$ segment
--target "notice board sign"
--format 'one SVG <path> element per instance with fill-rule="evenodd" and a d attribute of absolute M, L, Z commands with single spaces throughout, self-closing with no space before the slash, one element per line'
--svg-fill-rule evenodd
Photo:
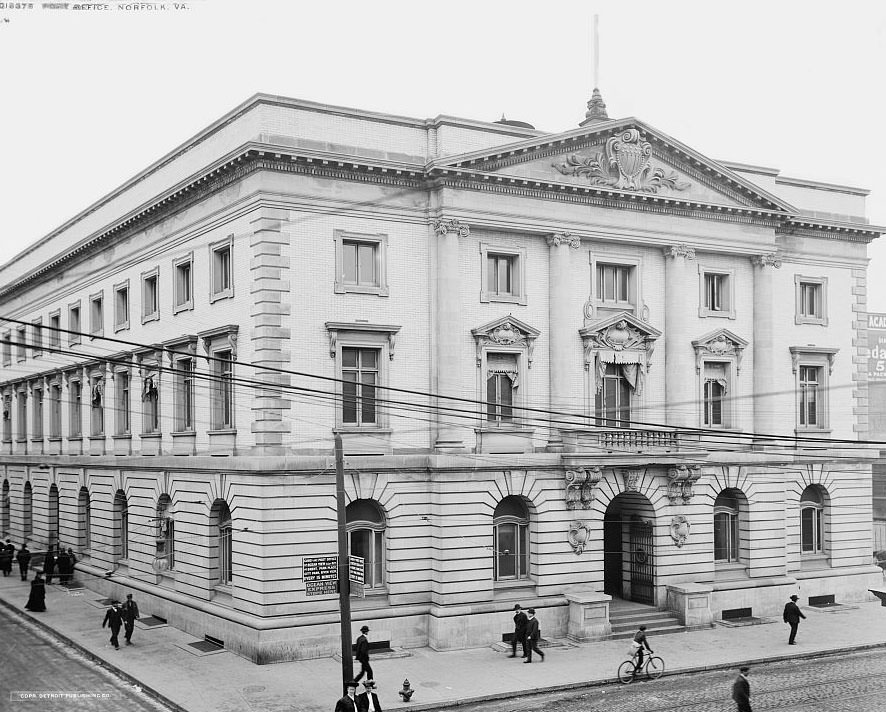
<path fill-rule="evenodd" d="M 886 381 L 886 313 L 868 313 L 868 344 L 870 351 L 868 374 L 869 381 Z"/>
<path fill-rule="evenodd" d="M 364 583 L 365 560 L 363 557 L 349 556 L 349 579 L 351 583 L 363 585 Z"/>
<path fill-rule="evenodd" d="M 333 594 L 338 593 L 338 556 L 326 556 L 324 557 L 303 557 L 303 578 L 308 596 Z"/>

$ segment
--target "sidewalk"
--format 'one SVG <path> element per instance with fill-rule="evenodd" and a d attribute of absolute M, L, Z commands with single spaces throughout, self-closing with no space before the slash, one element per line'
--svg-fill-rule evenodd
<path fill-rule="evenodd" d="M 47 587 L 47 612 L 31 613 L 24 610 L 30 586 L 14 575 L 0 579 L 0 604 L 36 622 L 171 703 L 189 712 L 230 712 L 252 710 L 267 712 L 331 712 L 340 693 L 340 665 L 333 658 L 259 666 L 226 651 L 200 655 L 187 645 L 197 639 L 172 627 L 136 627 L 133 645 L 114 650 L 108 642 L 109 633 L 100 627 L 104 614 L 100 595 L 82 588 L 76 596 L 56 585 Z M 567 689 L 614 680 L 618 663 L 624 659 L 629 641 L 619 640 L 582 644 L 550 647 L 545 663 L 535 662 L 529 667 L 489 648 L 440 653 L 427 648 L 409 650 L 411 656 L 389 659 L 377 656 L 372 660 L 383 709 L 436 709 L 443 704 L 504 697 L 529 690 Z M 829 610 L 802 607 L 807 619 L 800 623 L 797 646 L 787 646 L 788 627 L 781 622 L 741 627 L 716 626 L 706 630 L 650 637 L 651 646 L 666 661 L 667 673 L 732 668 L 741 663 L 771 661 L 886 645 L 886 609 L 877 601 Z M 403 703 L 397 693 L 406 677 L 416 691 L 410 703 Z"/>

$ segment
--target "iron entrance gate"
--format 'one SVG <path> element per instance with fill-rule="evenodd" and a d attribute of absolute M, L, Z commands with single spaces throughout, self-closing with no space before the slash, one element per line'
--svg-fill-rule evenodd
<path fill-rule="evenodd" d="M 632 517 L 630 528 L 630 565 L 631 587 L 631 600 L 650 605 L 654 605 L 654 567 L 652 526 L 651 522 Z"/>

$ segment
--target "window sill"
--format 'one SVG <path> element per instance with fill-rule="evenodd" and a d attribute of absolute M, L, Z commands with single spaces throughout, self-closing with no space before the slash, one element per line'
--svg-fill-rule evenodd
<path fill-rule="evenodd" d="M 385 297 L 389 297 L 389 287 L 380 285 L 368 285 L 346 284 L 336 283 L 334 287 L 334 293 L 339 294 L 353 293 L 358 294 L 367 294 Z"/>
<path fill-rule="evenodd" d="M 711 318 L 736 319 L 735 313 L 730 311 L 716 311 L 702 310 L 698 313 L 700 318 Z"/>
<path fill-rule="evenodd" d="M 49 436 L 48 439 L 49 442 L 60 442 L 62 441 L 62 437 L 60 436 Z"/>
<path fill-rule="evenodd" d="M 139 435 L 143 439 L 158 439 L 162 437 L 162 433 L 158 432 L 144 432 Z"/>
<path fill-rule="evenodd" d="M 218 428 L 206 431 L 210 435 L 237 435 L 237 428 Z M 185 436 L 185 434 L 192 435 L 197 434 L 194 432 L 189 433 L 179 433 Z"/>
<path fill-rule="evenodd" d="M 83 436 L 79 434 L 77 435 L 72 435 L 68 436 L 68 440 L 71 441 L 77 441 L 79 442 L 83 440 Z"/>
<path fill-rule="evenodd" d="M 97 331 L 89 333 L 89 338 L 92 340 L 103 338 L 104 334 L 103 330 L 99 331 Z"/>
<path fill-rule="evenodd" d="M 210 294 L 209 300 L 210 304 L 223 299 L 233 298 L 233 290 L 226 290 L 214 294 Z"/>
<path fill-rule="evenodd" d="M 131 440 L 132 436 L 131 433 L 119 433 L 111 436 L 113 440 Z"/>
<path fill-rule="evenodd" d="M 821 436 L 828 436 L 832 433 L 832 429 L 828 428 L 815 429 L 813 428 L 805 429 L 795 428 L 795 436 L 798 437 Z"/>
<path fill-rule="evenodd" d="M 173 315 L 175 315 L 183 312 L 192 311 L 194 307 L 192 301 L 182 304 L 173 306 Z"/>
<path fill-rule="evenodd" d="M 728 581 L 748 579 L 747 568 L 742 562 L 715 562 L 714 565 L 715 581 Z"/>
<path fill-rule="evenodd" d="M 480 301 L 484 303 L 507 303 L 523 305 L 527 305 L 528 300 L 526 295 L 516 294 L 504 294 L 482 293 Z"/>
<path fill-rule="evenodd" d="M 830 568 L 830 563 L 827 554 L 821 553 L 801 553 L 801 558 L 800 560 L 801 570 L 807 571 L 812 570 L 821 570 Z"/>
<path fill-rule="evenodd" d="M 183 430 L 181 431 L 174 431 L 170 434 L 173 438 L 196 437 L 196 430 Z M 229 432 L 227 431 L 209 431 L 212 432 Z"/>
<path fill-rule="evenodd" d="M 525 589 L 528 591 L 535 589 L 536 583 L 533 579 L 529 578 L 524 579 L 506 580 L 495 580 L 493 584 L 495 592 L 504 590 Z"/>
<path fill-rule="evenodd" d="M 34 436 L 29 438 L 29 441 L 33 443 L 42 443 L 44 439 L 43 436 Z"/>
<path fill-rule="evenodd" d="M 114 333 L 117 333 L 121 331 L 127 330 L 131 327 L 128 321 L 127 322 L 119 324 L 115 324 L 114 327 Z"/>
<path fill-rule="evenodd" d="M 142 315 L 141 320 L 142 324 L 154 321 L 158 321 L 160 317 L 159 312 L 155 312 L 147 315 Z"/>
<path fill-rule="evenodd" d="M 387 427 L 377 426 L 358 426 L 340 425 L 333 429 L 333 433 L 350 434 L 370 433 L 375 434 L 392 434 L 392 429 Z"/>
<path fill-rule="evenodd" d="M 800 325 L 809 325 L 828 326 L 828 321 L 824 318 L 817 318 L 811 317 L 795 316 L 795 324 Z"/>

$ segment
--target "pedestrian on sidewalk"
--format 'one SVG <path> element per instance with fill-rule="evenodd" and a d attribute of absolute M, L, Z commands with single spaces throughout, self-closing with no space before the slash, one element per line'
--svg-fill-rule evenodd
<path fill-rule="evenodd" d="M 16 556 L 17 563 L 18 561 L 22 581 L 27 581 L 27 576 L 31 558 L 31 554 L 24 543 Z"/>
<path fill-rule="evenodd" d="M 751 668 L 747 666 L 742 666 L 739 670 L 739 674 L 733 684 L 732 691 L 732 697 L 737 705 L 737 712 L 752 712 L 750 701 L 750 691 L 749 682 L 747 677 Z"/>
<path fill-rule="evenodd" d="M 373 672 L 369 662 L 369 646 L 368 639 L 366 634 L 370 631 L 369 627 L 365 625 L 361 627 L 361 634 L 357 639 L 355 645 L 355 657 L 361 664 L 361 668 L 360 672 L 354 679 L 357 683 L 365 674 L 369 680 L 374 678 Z"/>
<path fill-rule="evenodd" d="M 72 583 L 75 570 L 75 566 L 77 562 L 77 558 L 73 552 L 72 548 L 68 548 L 67 551 L 69 561 L 68 570 L 68 584 Z"/>
<path fill-rule="evenodd" d="M 528 620 L 527 616 L 523 611 L 520 604 L 515 604 L 514 609 L 515 613 L 513 618 L 515 627 L 512 642 L 512 653 L 510 657 L 516 657 L 516 652 L 518 641 L 522 647 L 522 657 L 527 658 L 527 651 L 526 632 Z"/>
<path fill-rule="evenodd" d="M 132 645 L 131 641 L 135 620 L 140 619 L 139 610 L 137 604 L 133 599 L 132 593 L 128 593 L 122 608 L 122 615 L 125 632 L 125 639 L 126 645 Z"/>
<path fill-rule="evenodd" d="M 524 663 L 532 663 L 532 653 L 534 652 L 538 654 L 543 662 L 545 658 L 545 654 L 538 649 L 538 643 L 541 637 L 539 623 L 535 616 L 535 609 L 530 607 L 527 611 L 527 619 L 526 637 L 528 644 L 527 654 Z"/>
<path fill-rule="evenodd" d="M 783 620 L 790 625 L 790 634 L 788 642 L 791 645 L 796 645 L 795 639 L 797 632 L 800 618 L 806 618 L 796 603 L 798 599 L 798 595 L 791 595 L 790 600 L 785 606 L 783 614 Z"/>
<path fill-rule="evenodd" d="M 644 647 L 651 655 L 654 652 L 649 645 L 646 633 L 647 626 L 641 624 L 636 634 L 634 635 L 631 646 L 637 659 L 633 675 L 635 676 L 639 673 L 643 666 L 644 660 Z"/>
<path fill-rule="evenodd" d="M 337 701 L 335 708 L 335 712 L 356 712 L 357 710 L 355 698 L 355 695 L 358 684 L 355 680 L 351 680 L 344 683 L 346 688 L 346 691 L 342 698 Z"/>
<path fill-rule="evenodd" d="M 56 559 L 56 568 L 58 573 L 59 583 L 63 586 L 67 586 L 69 578 L 69 566 L 70 562 L 67 554 L 64 549 L 60 549 L 59 553 Z"/>
<path fill-rule="evenodd" d="M 110 643 L 114 646 L 115 649 L 119 650 L 119 645 L 118 636 L 122 622 L 122 618 L 119 601 L 114 601 L 107 611 L 102 624 L 103 629 L 107 624 L 111 631 Z"/>
<path fill-rule="evenodd" d="M 0 545 L 0 569 L 5 577 L 9 575 L 11 571 L 15 548 L 10 539 L 7 538 L 5 544 Z"/>
<path fill-rule="evenodd" d="M 53 575 L 54 575 L 56 568 L 57 555 L 55 551 L 55 545 L 51 544 L 49 547 L 44 559 L 43 570 L 46 585 L 51 584 Z"/>
<path fill-rule="evenodd" d="M 365 691 L 355 697 L 355 703 L 357 708 L 357 712 L 382 712 L 382 708 L 379 702 L 376 690 L 376 682 L 368 678 L 363 684 Z"/>
<path fill-rule="evenodd" d="M 45 584 L 40 572 L 37 572 L 31 583 L 31 588 L 29 597 L 25 606 L 26 610 L 34 612 L 42 612 L 46 611 L 45 600 Z"/>

